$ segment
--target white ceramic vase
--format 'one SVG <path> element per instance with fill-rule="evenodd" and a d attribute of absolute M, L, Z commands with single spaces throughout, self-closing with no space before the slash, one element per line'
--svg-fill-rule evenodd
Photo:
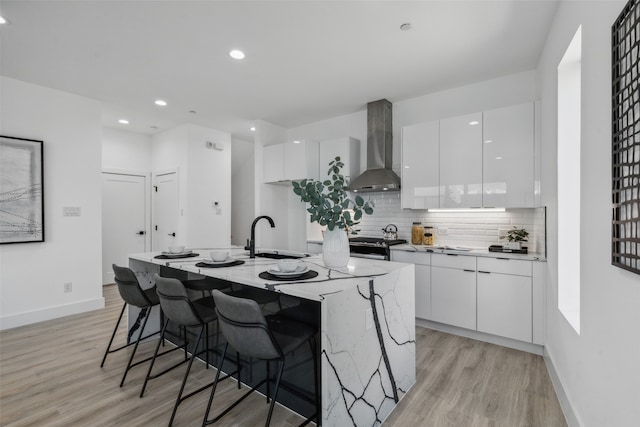
<path fill-rule="evenodd" d="M 350 254 L 349 246 L 349 242 L 347 234 L 343 229 L 336 228 L 333 230 L 326 230 L 324 234 L 322 251 L 324 264 L 328 268 L 336 269 L 346 267 L 348 263 Z"/>

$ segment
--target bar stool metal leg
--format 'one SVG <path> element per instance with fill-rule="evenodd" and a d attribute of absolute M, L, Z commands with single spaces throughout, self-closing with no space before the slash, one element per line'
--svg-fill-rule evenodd
<path fill-rule="evenodd" d="M 114 329 L 108 345 L 103 357 L 100 367 L 103 367 L 105 363 L 107 356 L 110 352 L 110 349 L 118 329 L 119 325 L 121 321 L 125 310 L 127 306 L 127 305 L 126 301 L 123 305 L 121 312 Z"/>

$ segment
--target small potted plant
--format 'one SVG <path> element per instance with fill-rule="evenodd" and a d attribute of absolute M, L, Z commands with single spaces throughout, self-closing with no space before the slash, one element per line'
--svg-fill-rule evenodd
<path fill-rule="evenodd" d="M 334 268 L 341 268 L 347 265 L 349 257 L 349 246 L 347 231 L 356 234 L 357 230 L 353 228 L 360 222 L 363 214 L 373 214 L 373 206 L 358 195 L 352 200 L 350 199 L 345 178 L 340 172 L 344 164 L 337 156 L 329 165 L 327 174 L 330 178 L 323 181 L 319 181 L 308 179 L 292 183 L 294 193 L 300 197 L 301 201 L 309 204 L 307 210 L 310 214 L 310 221 L 327 227 L 323 239 L 323 259 L 327 267 Z"/>
<path fill-rule="evenodd" d="M 524 228 L 518 228 L 514 226 L 513 229 L 509 230 L 503 238 L 507 238 L 508 242 L 506 246 L 508 249 L 515 250 L 520 250 L 522 242 L 527 242 L 529 234 Z"/>

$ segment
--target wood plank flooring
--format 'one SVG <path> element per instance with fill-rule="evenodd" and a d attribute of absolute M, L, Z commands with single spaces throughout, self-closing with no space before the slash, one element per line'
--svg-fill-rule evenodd
<path fill-rule="evenodd" d="M 138 397 L 147 364 L 131 369 L 124 387 L 118 387 L 129 350 L 110 354 L 104 368 L 98 367 L 122 303 L 115 286 L 105 286 L 106 309 L 4 331 L 0 331 L 0 426 L 150 426 L 167 425 L 183 373 L 182 367 L 150 382 L 142 399 Z M 422 328 L 417 328 L 417 382 L 383 426 L 478 426 L 505 427 L 528 426 L 560 427 L 566 425 L 541 356 L 526 353 Z M 218 425 L 231 426 L 263 426 L 268 407 L 263 397 L 256 395 L 247 399 L 223 419 Z M 206 391 L 184 402 L 179 408 L 174 426 L 200 426 L 208 395 Z M 222 407 L 244 392 L 228 380 L 219 385 L 214 404 Z M 214 369 L 205 370 L 203 363 L 195 363 L 187 390 L 194 389 L 212 380 L 215 373 Z M 276 406 L 272 426 L 297 426 L 303 419 L 284 408 Z M 140 356 L 149 355 L 153 352 L 154 341 L 140 345 Z M 178 351 L 161 361 L 168 364 L 183 356 Z M 122 324 L 115 342 L 124 343 L 126 330 Z"/>

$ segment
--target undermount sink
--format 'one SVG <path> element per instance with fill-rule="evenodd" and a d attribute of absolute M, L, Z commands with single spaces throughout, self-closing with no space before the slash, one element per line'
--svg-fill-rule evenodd
<path fill-rule="evenodd" d="M 258 257 L 274 259 L 298 259 L 306 257 L 306 255 L 296 255 L 288 254 L 276 253 L 262 252 L 260 253 L 256 253 L 255 256 Z"/>

